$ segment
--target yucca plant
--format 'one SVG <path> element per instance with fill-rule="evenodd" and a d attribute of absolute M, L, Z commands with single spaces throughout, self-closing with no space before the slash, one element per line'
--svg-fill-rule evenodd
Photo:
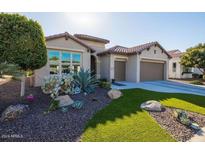
<path fill-rule="evenodd" d="M 92 72 L 88 69 L 81 68 L 79 72 L 74 75 L 74 79 L 76 83 L 80 86 L 82 92 L 90 93 L 94 92 L 95 89 L 99 82 L 96 78 L 96 75 L 92 75 Z"/>

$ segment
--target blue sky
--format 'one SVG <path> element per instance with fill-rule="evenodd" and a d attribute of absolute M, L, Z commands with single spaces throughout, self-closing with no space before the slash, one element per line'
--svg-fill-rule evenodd
<path fill-rule="evenodd" d="M 106 46 L 109 47 L 116 45 L 120 45 L 128 47 L 136 46 L 136 45 L 153 41 L 158 41 L 164 48 L 168 50 L 177 49 L 184 51 L 188 48 L 202 42 L 205 42 L 205 13 L 21 13 L 28 17 L 38 21 L 42 25 L 44 32 L 46 36 L 54 34 L 61 33 L 66 31 L 71 34 L 80 33 L 92 35 L 108 39 L 112 42 Z"/>

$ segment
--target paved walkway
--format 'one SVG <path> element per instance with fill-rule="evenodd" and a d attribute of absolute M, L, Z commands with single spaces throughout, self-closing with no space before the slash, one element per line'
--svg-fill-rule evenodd
<path fill-rule="evenodd" d="M 181 83 L 177 82 L 169 81 L 158 81 L 142 82 L 138 83 L 123 81 L 119 82 L 116 82 L 121 84 L 125 85 L 123 86 L 112 85 L 112 89 L 127 89 L 140 88 L 148 90 L 156 91 L 160 92 L 175 93 L 182 93 L 193 94 L 205 96 L 205 87 L 201 87 L 188 84 Z"/>
<path fill-rule="evenodd" d="M 203 127 L 201 131 L 200 131 L 192 137 L 189 141 L 190 142 L 205 142 L 205 127 Z"/>

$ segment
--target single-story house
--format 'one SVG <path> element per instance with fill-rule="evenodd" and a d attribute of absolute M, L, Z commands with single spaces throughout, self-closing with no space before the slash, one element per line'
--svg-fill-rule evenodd
<path fill-rule="evenodd" d="M 64 33 L 58 34 L 46 37 L 46 45 L 48 53 L 48 60 L 47 64 L 43 67 L 39 69 L 34 71 L 35 81 L 35 86 L 40 86 L 42 83 L 44 77 L 53 74 L 69 73 L 71 71 L 77 72 L 81 67 L 92 70 L 96 74 L 97 78 L 105 78 L 111 82 L 113 78 L 117 81 L 126 81 L 135 82 L 157 80 L 164 80 L 168 79 L 169 61 L 170 56 L 164 48 L 157 42 L 153 42 L 144 44 L 129 48 L 120 46 L 115 46 L 108 49 L 105 48 L 105 45 L 111 41 L 101 38 L 88 35 L 80 34 L 76 34 L 72 35 L 66 32 Z"/>
<path fill-rule="evenodd" d="M 185 79 L 192 78 L 192 74 L 196 74 L 201 75 L 204 74 L 197 68 L 191 67 L 193 68 L 187 67 L 186 67 L 180 64 L 180 58 L 182 55 L 184 53 L 179 50 L 178 49 L 169 51 L 168 52 L 171 57 L 171 59 L 169 61 L 169 78 L 181 79 Z"/>

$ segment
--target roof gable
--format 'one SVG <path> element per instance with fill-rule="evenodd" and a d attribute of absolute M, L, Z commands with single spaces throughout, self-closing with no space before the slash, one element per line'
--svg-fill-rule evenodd
<path fill-rule="evenodd" d="M 118 45 L 108 49 L 100 53 L 98 53 L 98 55 L 109 54 L 122 54 L 126 55 L 139 54 L 142 52 L 144 51 L 142 50 L 148 49 L 153 46 L 157 46 L 163 50 L 161 51 L 164 51 L 170 59 L 170 56 L 164 48 L 156 41 L 154 42 L 146 43 L 141 45 L 135 46 L 130 48 L 119 46 Z"/>
<path fill-rule="evenodd" d="M 184 53 L 177 49 L 174 50 L 168 51 L 169 55 L 173 58 L 182 57 L 180 56 Z"/>
<path fill-rule="evenodd" d="M 94 49 L 83 42 L 77 38 L 73 36 L 67 32 L 63 33 L 52 35 L 46 37 L 46 41 L 47 41 L 59 38 L 65 37 L 66 40 L 69 38 L 73 40 L 83 46 L 90 50 L 92 51 L 90 52 L 95 52 L 95 49 Z"/>
<path fill-rule="evenodd" d="M 92 41 L 99 42 L 106 44 L 110 42 L 109 40 L 98 37 L 93 36 L 84 34 L 74 34 L 74 36 L 80 39 Z"/>

